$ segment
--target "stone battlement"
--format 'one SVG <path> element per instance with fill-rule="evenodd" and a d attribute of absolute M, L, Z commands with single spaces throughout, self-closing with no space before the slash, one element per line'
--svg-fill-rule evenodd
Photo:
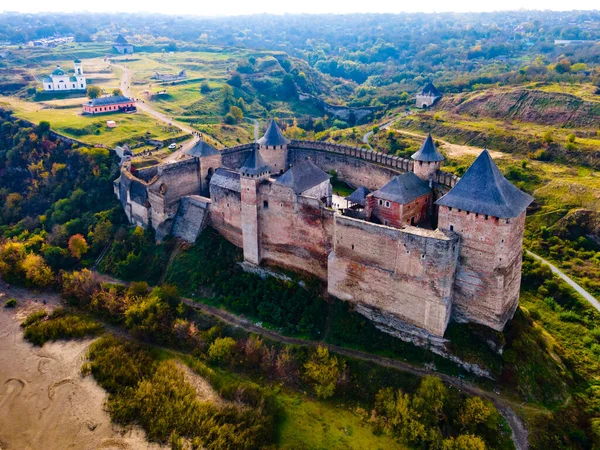
<path fill-rule="evenodd" d="M 443 159 L 430 136 L 411 160 L 356 147 L 325 142 L 288 140 L 272 122 L 260 142 L 244 144 L 222 150 L 198 148 L 186 159 L 136 171 L 128 161 L 124 163 L 114 188 L 131 223 L 155 229 L 158 240 L 171 234 L 193 243 L 204 227 L 211 226 L 226 239 L 244 250 L 245 262 L 257 265 L 267 265 L 310 274 L 326 282 L 329 294 L 349 302 L 381 329 L 419 345 L 427 345 L 436 340 L 443 346 L 443 336 L 450 320 L 476 322 L 501 331 L 518 306 L 525 198 L 499 172 L 485 151 L 464 176 L 472 180 L 461 185 L 461 177 L 440 170 Z M 332 209 L 332 187 L 327 175 L 332 172 L 364 197 L 339 211 Z M 502 215 L 504 211 L 518 211 L 518 215 Z M 510 205 L 498 204 L 512 199 L 517 203 Z M 498 211 L 497 217 L 484 211 Z"/>

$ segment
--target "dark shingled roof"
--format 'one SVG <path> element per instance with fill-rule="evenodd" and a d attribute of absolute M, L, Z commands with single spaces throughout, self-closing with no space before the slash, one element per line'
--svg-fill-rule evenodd
<path fill-rule="evenodd" d="M 272 119 L 263 137 L 258 140 L 258 144 L 265 146 L 276 146 L 287 145 L 290 141 L 283 134 L 274 119 Z"/>
<path fill-rule="evenodd" d="M 87 103 L 91 106 L 102 106 L 115 104 L 132 102 L 133 100 L 125 96 L 121 95 L 116 95 L 114 96 L 109 96 L 92 99 Z"/>
<path fill-rule="evenodd" d="M 494 162 L 488 151 L 484 150 L 455 186 L 445 195 L 436 202 L 436 204 L 500 218 L 513 218 L 519 216 L 533 200 L 531 196 L 521 191 L 509 182 L 502 174 Z"/>
<path fill-rule="evenodd" d="M 421 94 L 424 95 L 441 96 L 441 94 L 435 86 L 430 82 L 422 89 Z"/>
<path fill-rule="evenodd" d="M 417 161 L 430 162 L 436 162 L 445 160 L 444 158 L 437 149 L 434 143 L 430 133 L 429 133 L 426 139 L 418 151 L 411 156 L 411 158 Z"/>
<path fill-rule="evenodd" d="M 359 204 L 363 206 L 365 206 L 365 200 L 366 196 L 372 191 L 368 190 L 365 186 L 360 186 L 359 188 L 355 190 L 352 194 L 344 198 L 348 201 L 355 204 Z"/>
<path fill-rule="evenodd" d="M 201 157 L 212 156 L 220 153 L 219 151 L 205 141 L 204 140 L 200 140 L 190 149 L 186 151 L 186 154 L 199 158 Z"/>
<path fill-rule="evenodd" d="M 300 194 L 311 188 L 328 180 L 329 180 L 330 176 L 317 167 L 312 161 L 307 160 L 293 166 L 276 180 L 277 184 L 283 185 L 291 188 L 296 194 Z"/>
<path fill-rule="evenodd" d="M 380 189 L 372 193 L 373 197 L 390 201 L 401 204 L 406 204 L 422 196 L 432 192 L 432 189 L 430 188 L 428 183 L 420 178 L 412 172 L 408 172 L 396 176 L 388 183 Z"/>
<path fill-rule="evenodd" d="M 115 40 L 115 44 L 119 44 L 124 45 L 128 44 L 128 41 L 120 34 Z"/>
<path fill-rule="evenodd" d="M 255 175 L 262 174 L 270 171 L 267 165 L 264 161 L 258 149 L 255 146 L 246 160 L 244 164 L 240 169 L 239 172 L 245 175 Z"/>
<path fill-rule="evenodd" d="M 217 168 L 210 181 L 210 186 L 218 186 L 218 187 L 239 193 L 241 190 L 240 178 L 240 174 L 231 170 L 223 168 Z"/>

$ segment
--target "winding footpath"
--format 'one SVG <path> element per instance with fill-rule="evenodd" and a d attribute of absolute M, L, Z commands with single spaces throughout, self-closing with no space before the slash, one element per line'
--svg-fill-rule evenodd
<path fill-rule="evenodd" d="M 195 129 L 188 125 L 178 121 L 156 110 L 149 104 L 142 100 L 137 100 L 137 108 L 157 119 L 167 124 L 177 127 L 183 132 L 192 135 L 192 139 L 187 141 L 177 150 L 163 160 L 165 162 L 172 162 L 178 160 L 184 155 L 186 151 L 193 147 L 200 139 L 200 138 Z M 131 84 L 131 75 L 129 69 L 125 66 L 113 63 L 110 65 L 120 70 L 121 72 L 120 88 L 125 96 L 131 97 L 131 92 L 130 88 Z"/>
<path fill-rule="evenodd" d="M 429 375 L 435 375 L 442 379 L 446 384 L 464 392 L 490 400 L 505 419 L 511 428 L 513 441 L 517 450 L 525 450 L 529 448 L 528 439 L 528 432 L 522 419 L 514 411 L 519 405 L 494 392 L 484 390 L 479 387 L 460 378 L 438 372 L 402 361 L 381 356 L 374 354 L 322 342 L 304 339 L 282 335 L 278 332 L 261 327 L 246 318 L 222 309 L 199 302 L 193 299 L 182 297 L 182 302 L 188 306 L 203 313 L 214 317 L 231 326 L 238 327 L 247 332 L 253 333 L 284 344 L 306 346 L 315 348 L 319 346 L 327 347 L 331 351 L 347 357 L 358 359 L 386 367 L 409 373 L 416 376 L 423 377 Z M 128 283 L 104 274 L 94 271 L 96 277 L 101 282 L 127 285 Z"/>
<path fill-rule="evenodd" d="M 560 277 L 563 280 L 582 296 L 586 301 L 598 311 L 600 312 L 600 302 L 596 298 L 568 276 L 558 268 L 550 262 L 538 255 L 526 249 L 526 253 L 549 267 L 553 273 Z"/>

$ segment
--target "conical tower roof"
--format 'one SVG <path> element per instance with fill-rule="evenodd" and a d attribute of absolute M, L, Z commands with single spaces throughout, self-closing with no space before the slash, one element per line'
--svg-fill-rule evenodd
<path fill-rule="evenodd" d="M 243 175 L 257 175 L 269 172 L 269 167 L 264 161 L 257 147 L 255 146 L 247 159 L 244 164 L 239 171 Z"/>
<path fill-rule="evenodd" d="M 279 146 L 286 145 L 291 141 L 285 137 L 274 119 L 272 119 L 263 137 L 258 140 L 258 143 L 263 146 Z"/>
<path fill-rule="evenodd" d="M 124 35 L 119 34 L 115 40 L 115 43 L 118 44 L 128 44 L 128 41 L 122 36 Z"/>
<path fill-rule="evenodd" d="M 204 140 L 200 140 L 191 148 L 184 153 L 198 158 L 203 157 L 215 155 L 219 154 L 219 151 L 205 141 Z"/>
<path fill-rule="evenodd" d="M 488 151 L 484 150 L 454 187 L 445 195 L 436 202 L 437 205 L 452 207 L 476 213 L 502 218 L 513 218 L 519 216 L 533 200 L 531 196 L 518 189 L 505 178 L 497 167 Z"/>
<path fill-rule="evenodd" d="M 434 162 L 443 161 L 444 159 L 443 155 L 438 151 L 433 141 L 431 134 L 429 133 L 426 139 L 418 151 L 411 156 L 411 158 L 417 161 L 428 162 Z"/>

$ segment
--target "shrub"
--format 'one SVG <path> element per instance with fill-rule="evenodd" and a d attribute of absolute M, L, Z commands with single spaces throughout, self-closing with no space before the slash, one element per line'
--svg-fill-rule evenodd
<path fill-rule="evenodd" d="M 17 300 L 13 298 L 11 298 L 6 301 L 4 306 L 7 308 L 12 308 L 17 306 Z"/>
<path fill-rule="evenodd" d="M 87 336 L 97 335 L 103 331 L 102 325 L 89 318 L 68 313 L 61 309 L 57 309 L 48 316 L 43 312 L 32 313 L 22 325 L 25 327 L 24 338 L 36 345 L 41 346 L 46 342 L 60 339 L 77 338 L 81 338 Z"/>
<path fill-rule="evenodd" d="M 565 322 L 580 323 L 584 322 L 580 315 L 576 313 L 573 311 L 567 311 L 559 313 L 559 319 Z"/>
<path fill-rule="evenodd" d="M 211 360 L 218 362 L 227 362 L 231 360 L 232 355 L 236 342 L 233 338 L 229 337 L 223 338 L 217 338 L 210 346 L 208 351 L 208 355 Z"/>
<path fill-rule="evenodd" d="M 345 364 L 342 360 L 341 363 L 336 356 L 330 356 L 327 348 L 319 346 L 308 362 L 304 364 L 305 372 L 305 377 L 313 387 L 318 398 L 324 399 L 333 396 L 340 374 L 345 368 Z"/>

